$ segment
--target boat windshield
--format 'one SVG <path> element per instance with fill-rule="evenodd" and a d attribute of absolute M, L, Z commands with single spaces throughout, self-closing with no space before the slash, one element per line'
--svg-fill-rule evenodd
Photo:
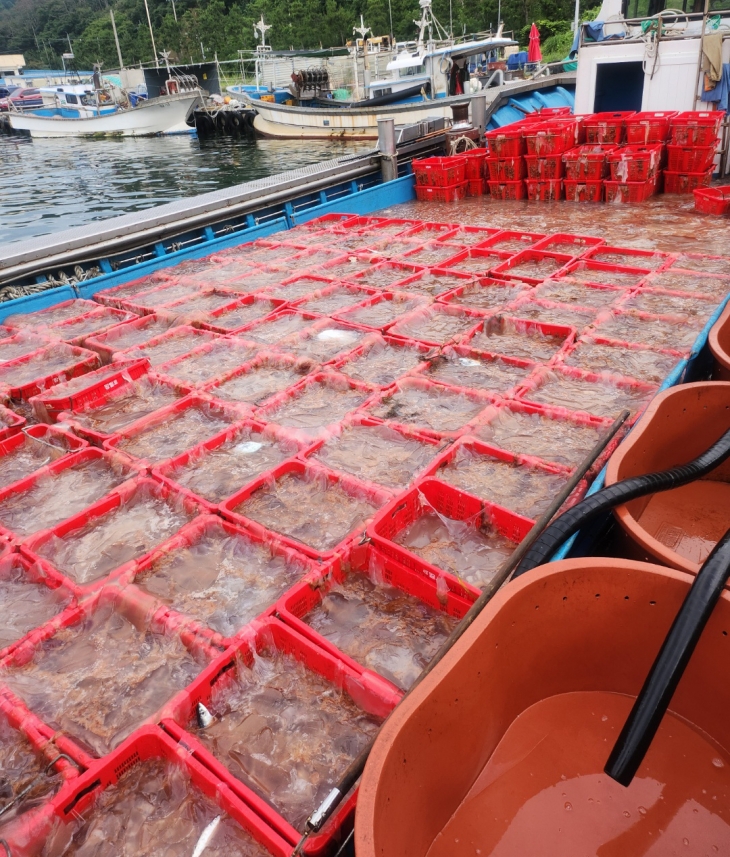
<path fill-rule="evenodd" d="M 424 74 L 426 70 L 424 64 L 420 64 L 399 69 L 399 78 L 404 78 Z"/>

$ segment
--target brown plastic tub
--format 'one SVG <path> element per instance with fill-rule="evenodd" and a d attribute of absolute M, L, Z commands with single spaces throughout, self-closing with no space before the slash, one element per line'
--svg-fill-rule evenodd
<path fill-rule="evenodd" d="M 730 302 L 710 331 L 708 339 L 710 349 L 714 357 L 713 377 L 715 380 L 730 381 Z"/>
<path fill-rule="evenodd" d="M 703 479 L 682 487 L 635 500 L 614 510 L 621 531 L 617 539 L 617 551 L 632 558 L 653 561 L 695 574 L 714 545 L 730 526 L 730 461 L 726 461 Z M 730 427 L 730 382 L 699 382 L 671 388 L 656 397 L 642 418 L 609 460 L 606 476 L 607 486 L 629 477 L 661 470 L 688 462 L 704 451 Z"/>
<path fill-rule="evenodd" d="M 621 787 L 602 772 L 607 757 L 693 578 L 673 569 L 626 560 L 585 558 L 551 563 L 517 579 L 501 590 L 445 659 L 391 715 L 373 749 L 361 783 L 356 821 L 357 857 L 528 857 L 614 857 L 729 854 L 730 850 L 730 593 L 724 592 L 704 632 L 655 739 L 630 788 Z"/>

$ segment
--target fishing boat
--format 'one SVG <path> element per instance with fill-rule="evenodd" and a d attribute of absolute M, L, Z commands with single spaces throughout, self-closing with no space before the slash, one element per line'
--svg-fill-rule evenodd
<path fill-rule="evenodd" d="M 506 48 L 518 46 L 514 39 L 503 35 L 501 25 L 496 34 L 462 41 L 450 38 L 433 14 L 430 0 L 420 0 L 421 15 L 416 42 L 397 45 L 395 54 L 385 67 L 385 75 L 372 74 L 365 50 L 362 87 L 365 97 L 352 102 L 319 97 L 315 89 L 292 105 L 278 103 L 279 98 L 265 101 L 240 93 L 258 112 L 253 124 L 256 132 L 265 137 L 309 139 L 336 137 L 341 139 L 364 140 L 377 139 L 377 122 L 379 118 L 393 118 L 397 124 L 411 124 L 434 118 L 451 118 L 453 106 L 468 103 L 470 95 L 482 89 L 495 94 L 504 83 L 503 71 L 496 67 L 482 80 L 468 76 L 467 69 L 489 69 L 488 59 L 499 59 Z"/>
<path fill-rule="evenodd" d="M 186 120 L 201 98 L 199 88 L 181 88 L 173 78 L 170 94 L 153 99 L 137 99 L 97 78 L 89 83 L 42 88 L 43 106 L 33 110 L 8 112 L 8 121 L 13 130 L 27 132 L 35 138 L 129 136 L 150 136 L 162 134 L 191 133 Z"/>

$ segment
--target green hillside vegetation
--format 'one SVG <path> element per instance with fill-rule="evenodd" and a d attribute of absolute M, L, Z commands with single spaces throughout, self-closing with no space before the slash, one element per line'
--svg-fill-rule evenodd
<path fill-rule="evenodd" d="M 394 34 L 399 39 L 414 39 L 419 11 L 416 0 L 391 0 L 390 10 L 388 0 L 148 0 L 158 50 L 169 49 L 178 62 L 237 58 L 239 49 L 252 49 L 256 43 L 252 24 L 263 15 L 272 28 L 266 38 L 277 49 L 310 49 L 342 45 L 352 37 L 352 29 L 362 14 L 375 35 L 389 34 L 391 10 Z M 61 67 L 60 54 L 69 50 L 70 39 L 77 67 L 89 69 L 93 62 L 102 61 L 106 70 L 118 66 L 109 11 L 113 8 L 123 57 L 127 66 L 154 60 L 143 0 L 0 0 L 0 53 L 24 53 L 29 67 Z M 526 45 L 530 24 L 536 20 L 546 49 L 562 51 L 570 44 L 570 21 L 573 9 L 573 0 L 522 0 L 501 6 L 506 29 L 514 31 L 521 44 Z M 456 36 L 496 27 L 498 0 L 434 0 L 434 13 L 446 27 L 451 13 Z"/>

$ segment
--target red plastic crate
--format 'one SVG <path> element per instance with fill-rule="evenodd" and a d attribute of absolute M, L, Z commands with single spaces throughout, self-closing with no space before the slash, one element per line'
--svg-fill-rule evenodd
<path fill-rule="evenodd" d="M 658 144 L 652 145 L 629 145 L 617 148 L 607 155 L 607 160 L 611 173 L 611 180 L 615 182 L 644 182 L 656 177 L 661 165 L 664 145 Z"/>
<path fill-rule="evenodd" d="M 12 410 L 0 404 L 0 441 L 7 440 L 22 430 L 26 424 L 26 418 L 16 413 Z"/>
<path fill-rule="evenodd" d="M 162 322 L 166 327 L 170 326 L 156 315 L 152 314 L 146 316 L 138 317 L 118 325 L 104 333 L 88 337 L 85 342 L 85 347 L 99 355 L 103 364 L 111 363 L 115 354 L 122 350 L 115 346 L 115 342 L 123 335 L 133 330 L 143 331 L 148 328 L 155 328 Z M 149 333 L 149 340 L 160 335 L 160 330 Z"/>
<path fill-rule="evenodd" d="M 606 203 L 639 203 L 648 199 L 656 193 L 657 187 L 655 178 L 640 182 L 631 182 L 605 181 L 604 184 L 606 199 Z"/>
<path fill-rule="evenodd" d="M 584 117 L 583 124 L 585 130 L 587 144 L 612 144 L 616 145 L 622 142 L 624 138 L 624 129 L 626 120 L 635 117 L 635 112 L 631 111 L 597 113 Z"/>
<path fill-rule="evenodd" d="M 455 157 L 427 158 L 413 161 L 412 164 L 417 186 L 448 188 L 465 181 L 467 161 L 464 157 L 456 156 Z"/>
<path fill-rule="evenodd" d="M 98 306 L 96 308 L 76 317 L 57 322 L 45 328 L 47 335 L 54 339 L 59 339 L 69 344 L 84 347 L 86 339 L 92 336 L 100 335 L 124 322 L 134 320 L 137 316 L 133 313 L 110 307 Z"/>
<path fill-rule="evenodd" d="M 4 553 L 0 561 L 0 582 L 10 576 L 20 573 L 24 582 L 31 586 L 39 586 L 47 588 L 50 592 L 54 592 L 58 600 L 56 608 L 56 615 L 52 618 L 61 622 L 64 613 L 75 610 L 77 606 L 74 594 L 65 584 L 63 577 L 57 574 L 46 574 L 38 565 L 34 564 L 17 552 Z M 4 647 L 0 648 L 0 660 L 4 659 L 18 646 L 23 644 L 27 637 L 33 634 L 36 629 L 32 624 L 18 639 Z"/>
<path fill-rule="evenodd" d="M 515 200 L 524 199 L 527 194 L 525 183 L 521 180 L 517 181 L 508 181 L 502 182 L 490 180 L 488 183 L 491 196 L 498 200 Z"/>
<path fill-rule="evenodd" d="M 488 182 L 483 179 L 479 179 L 475 180 L 467 180 L 467 196 L 472 197 L 477 197 L 489 192 Z"/>
<path fill-rule="evenodd" d="M 540 157 L 536 155 L 527 155 L 524 159 L 526 165 L 528 178 L 534 180 L 551 180 L 563 178 L 563 163 L 562 156 L 557 155 L 545 157 Z"/>
<path fill-rule="evenodd" d="M 3 326 L 17 330 L 38 330 L 61 320 L 76 318 L 98 308 L 98 304 L 94 301 L 82 299 L 70 299 L 41 310 L 28 313 L 18 313 L 6 316 L 3 322 Z"/>
<path fill-rule="evenodd" d="M 445 441 L 459 437 L 468 432 L 469 428 L 479 417 L 481 410 L 493 403 L 493 396 L 481 390 L 461 388 L 457 391 L 453 387 L 434 382 L 414 373 L 400 378 L 389 387 L 373 395 L 363 408 L 363 413 L 405 434 L 415 432 L 441 441 Z M 414 413 L 410 422 L 404 422 L 400 419 L 387 417 L 379 417 L 369 411 L 375 406 L 384 403 L 399 393 L 411 389 L 429 392 L 448 398 L 456 395 L 465 397 L 474 405 L 475 413 L 459 427 L 451 429 L 439 429 L 418 421 L 420 416 Z"/>
<path fill-rule="evenodd" d="M 196 704 L 201 701 L 207 707 L 213 707 L 213 698 L 226 692 L 235 680 L 237 662 L 251 665 L 254 652 L 276 651 L 289 655 L 348 695 L 358 706 L 370 714 L 384 719 L 402 698 L 389 683 L 372 673 L 354 669 L 328 652 L 319 648 L 292 628 L 275 619 L 268 619 L 250 626 L 240 637 L 239 641 L 196 679 L 189 687 L 168 705 L 162 723 L 174 740 L 185 744 L 226 789 L 230 789 L 291 844 L 290 849 L 301 839 L 301 832 L 295 829 L 266 801 L 233 775 L 191 732 L 184 731 L 194 722 Z M 338 843 L 352 827 L 357 796 L 356 791 L 346 799 L 321 831 L 310 837 L 303 853 L 319 857 L 332 853 Z"/>
<path fill-rule="evenodd" d="M 58 452 L 58 457 L 88 448 L 88 442 L 69 431 L 59 427 L 42 424 L 28 426 L 22 431 L 17 432 L 4 440 L 0 441 L 0 458 L 16 451 L 25 446 L 54 447 Z"/>
<path fill-rule="evenodd" d="M 575 330 L 570 326 L 519 318 L 501 314 L 497 314 L 486 320 L 485 327 L 492 332 L 501 332 L 505 330 L 515 331 L 519 333 L 532 334 L 542 337 L 554 337 L 562 339 L 562 343 L 555 348 L 554 354 L 550 356 L 550 361 L 554 360 L 568 348 L 575 340 Z M 470 341 L 463 344 L 496 357 L 506 357 L 515 356 L 500 352 L 498 348 L 491 349 L 474 342 L 475 336 Z M 495 346 L 500 345 L 496 341 Z"/>
<path fill-rule="evenodd" d="M 411 489 L 398 497 L 381 510 L 368 527 L 368 534 L 379 552 L 395 560 L 414 573 L 446 585 L 449 592 L 473 600 L 479 596 L 480 590 L 449 571 L 428 563 L 416 554 L 394 542 L 397 535 L 429 511 L 434 511 L 440 516 L 460 521 L 475 528 L 491 524 L 504 536 L 517 544 L 526 536 L 532 525 L 531 521 L 502 508 L 484 501 L 428 476 Z"/>
<path fill-rule="evenodd" d="M 165 332 L 153 337 L 142 345 L 136 345 L 113 353 L 112 362 L 118 362 L 133 359 L 147 358 L 152 366 L 169 361 L 169 357 L 164 360 L 157 359 L 154 354 L 148 354 L 147 351 L 154 351 L 155 347 L 163 344 L 172 339 L 182 339 L 188 347 L 178 357 L 188 353 L 198 346 L 207 342 L 211 342 L 222 337 L 215 333 L 203 330 L 187 325 L 181 325 L 170 328 Z"/>
<path fill-rule="evenodd" d="M 465 179 L 464 181 L 447 186 L 416 185 L 415 189 L 418 200 L 422 201 L 441 202 L 454 202 L 465 198 L 467 193 L 468 183 Z"/>
<path fill-rule="evenodd" d="M 466 151 L 459 156 L 466 159 L 466 171 L 465 176 L 467 180 L 477 180 L 486 178 L 486 168 L 485 164 L 488 153 L 487 149 L 481 148 L 475 148 Z"/>
<path fill-rule="evenodd" d="M 703 147 L 689 146 L 667 145 L 667 165 L 666 169 L 672 172 L 688 173 L 705 171 L 712 167 L 717 147 L 713 145 Z"/>
<path fill-rule="evenodd" d="M 702 147 L 715 145 L 724 116 L 723 111 L 685 111 L 672 118 L 670 125 L 670 139 L 672 144 L 682 146 L 695 146 Z"/>
<path fill-rule="evenodd" d="M 408 341 L 414 340 L 438 348 L 471 335 L 480 324 L 484 317 L 484 313 L 480 311 L 446 304 L 434 304 L 430 306 L 425 305 L 401 317 L 389 330 L 389 335 Z M 407 327 L 420 319 L 427 320 L 437 315 L 463 318 L 467 323 L 463 331 L 454 333 L 451 337 L 445 340 L 433 338 L 428 339 L 428 333 L 419 336 L 419 330 L 408 331 Z"/>
<path fill-rule="evenodd" d="M 561 179 L 532 180 L 528 179 L 526 182 L 528 199 L 535 201 L 551 201 L 563 199 L 563 187 Z"/>
<path fill-rule="evenodd" d="M 236 508 L 250 498 L 257 490 L 271 485 L 280 478 L 292 474 L 307 480 L 322 480 L 329 484 L 336 484 L 347 494 L 366 501 L 374 506 L 373 513 L 390 500 L 392 494 L 377 486 L 366 484 L 346 474 L 337 473 L 317 463 L 288 460 L 253 481 L 219 505 L 218 510 L 226 518 L 265 539 L 272 533 L 284 544 L 290 548 L 318 561 L 330 560 L 346 551 L 352 542 L 360 538 L 366 526 L 366 521 L 357 526 L 333 547 L 321 551 L 303 542 L 268 528 L 252 519 L 245 516 L 245 510 L 236 512 Z"/>
<path fill-rule="evenodd" d="M 498 252 L 502 253 L 503 257 L 507 258 L 517 252 L 526 249 L 534 249 L 535 243 L 547 237 L 545 233 L 539 233 L 515 230 L 502 230 L 485 241 L 477 247 L 477 250 L 488 250 L 492 252 Z"/>
<path fill-rule="evenodd" d="M 60 342 L 40 349 L 24 356 L 0 365 L 0 391 L 10 398 L 26 401 L 46 389 L 76 377 L 99 367 L 101 361 L 96 353 Z M 38 365 L 38 375 L 33 380 L 17 383 L 12 380 L 13 368 L 24 366 L 31 362 Z M 43 369 L 43 360 L 45 356 L 52 356 L 57 353 L 68 359 L 65 368 L 51 372 Z"/>
<path fill-rule="evenodd" d="M 524 133 L 527 151 L 528 155 L 532 155 L 540 157 L 545 157 L 558 155 L 572 148 L 578 144 L 581 124 L 571 117 L 563 119 L 559 117 L 544 123 L 536 123 L 525 129 Z"/>
<path fill-rule="evenodd" d="M 373 672 L 340 650 L 332 642 L 315 631 L 303 618 L 320 604 L 331 590 L 353 576 L 367 575 L 371 567 L 377 568 L 377 585 L 396 589 L 421 601 L 432 609 L 458 619 L 462 619 L 471 605 L 471 599 L 451 591 L 444 593 L 438 591 L 435 581 L 406 567 L 396 560 L 383 554 L 372 545 L 357 546 L 340 561 L 336 561 L 320 571 L 316 577 L 296 584 L 280 599 L 276 607 L 277 616 L 285 623 L 323 650 L 342 660 L 355 671 Z"/>
<path fill-rule="evenodd" d="M 679 194 L 690 194 L 696 189 L 709 187 L 711 182 L 713 167 L 704 172 L 686 173 L 664 171 L 664 193 Z"/>
<path fill-rule="evenodd" d="M 359 303 L 333 313 L 331 317 L 336 320 L 351 324 L 356 324 L 360 327 L 373 331 L 385 332 L 400 320 L 404 313 L 377 327 L 372 324 L 366 324 L 361 321 L 357 322 L 350 321 L 350 317 L 359 311 L 370 307 L 374 307 L 385 302 L 408 304 L 409 303 L 425 307 L 429 303 L 423 296 L 408 294 L 407 292 L 388 291 L 377 293 Z M 362 343 L 358 343 L 357 348 L 359 349 Z"/>
<path fill-rule="evenodd" d="M 26 477 L 0 489 L 0 503 L 12 497 L 24 494 L 32 489 L 36 483 L 58 474 L 68 469 L 90 462 L 104 459 L 117 470 L 124 480 L 109 492 L 115 491 L 130 480 L 140 475 L 140 469 L 124 460 L 115 453 L 108 454 L 94 448 L 86 448 L 76 452 L 62 456 L 41 467 Z M 17 545 L 49 531 L 45 530 L 38 530 L 28 535 L 17 534 L 0 522 L 0 534 Z"/>
<path fill-rule="evenodd" d="M 669 134 L 670 121 L 676 116 L 676 112 L 639 112 L 625 120 L 625 134 L 626 142 L 630 145 L 640 145 L 644 146 L 654 143 L 665 143 Z"/>
<path fill-rule="evenodd" d="M 186 353 L 155 367 L 154 374 L 157 378 L 175 387 L 185 394 L 198 391 L 212 381 L 231 371 L 231 364 L 227 362 L 229 357 L 236 361 L 235 369 L 253 360 L 262 347 L 258 344 L 244 339 L 245 331 L 241 337 L 230 336 L 222 343 L 218 340 L 207 342 Z M 176 373 L 186 371 L 177 369 L 180 365 L 189 361 L 194 364 L 198 361 L 213 363 L 212 368 L 206 369 L 205 377 L 199 379 L 182 377 Z M 212 358 L 208 355 L 213 354 Z"/>
<path fill-rule="evenodd" d="M 176 282 L 176 276 L 172 273 L 172 269 L 163 268 L 141 278 L 135 279 L 117 286 L 97 292 L 93 299 L 96 303 L 121 309 L 121 303 L 131 297 L 151 290 L 162 284 Z"/>
<path fill-rule="evenodd" d="M 505 158 L 514 158 L 524 154 L 526 150 L 526 146 L 523 134 L 523 127 L 516 123 L 513 125 L 489 131 L 485 135 L 485 139 L 488 146 L 490 157 Z"/>
<path fill-rule="evenodd" d="M 672 255 L 659 251 L 645 250 L 633 248 L 611 246 L 607 244 L 599 244 L 588 251 L 584 258 L 592 262 L 596 262 L 606 265 L 613 265 L 620 269 L 628 269 L 638 274 L 642 271 L 646 274 L 660 271 L 672 263 L 673 259 Z M 617 261 L 617 256 L 621 256 L 621 261 Z"/>
<path fill-rule="evenodd" d="M 510 279 L 517 279 L 524 282 L 536 285 L 548 278 L 558 276 L 566 265 L 573 261 L 573 257 L 569 255 L 530 249 L 522 251 L 501 264 L 493 268 L 493 275 Z M 513 269 L 524 263 L 534 262 L 538 263 L 543 260 L 552 260 L 557 263 L 557 267 L 553 267 L 550 272 L 542 275 L 527 275 L 519 272 L 513 273 Z"/>
<path fill-rule="evenodd" d="M 503 412 L 531 415 L 536 415 L 564 425 L 567 433 L 571 426 L 583 427 L 587 426 L 599 430 L 607 430 L 612 424 L 613 420 L 594 416 L 584 413 L 577 413 L 558 406 L 546 405 L 517 400 L 499 402 L 485 411 L 474 431 L 475 437 L 483 438 L 482 430 Z M 562 470 L 572 473 L 575 467 L 580 463 L 580 459 L 568 463 L 564 460 L 559 463 L 514 449 L 510 450 L 507 446 L 499 446 L 487 438 L 482 441 L 489 447 L 510 452 L 529 464 L 547 465 L 556 470 Z M 597 474 L 622 438 L 620 431 L 586 475 L 590 478 Z M 570 351 L 574 348 L 576 344 L 571 344 Z"/>
<path fill-rule="evenodd" d="M 549 252 L 555 252 L 573 256 L 577 258 L 583 256 L 592 249 L 603 244 L 603 239 L 593 236 L 580 235 L 572 233 L 554 233 L 539 241 L 533 245 L 532 249 Z"/>
<path fill-rule="evenodd" d="M 613 286 L 627 289 L 637 287 L 650 272 L 647 268 L 628 266 L 595 261 L 591 259 L 579 259 L 570 263 L 561 275 L 565 277 L 572 277 L 586 283 L 602 286 Z M 588 276 L 575 277 L 575 271 L 588 272 Z M 605 282 L 605 275 L 616 275 L 610 282 Z M 590 272 L 596 272 L 596 280 L 590 279 Z M 655 255 L 649 251 L 649 255 Z"/>
<path fill-rule="evenodd" d="M 30 824 L 24 824 L 17 835 L 9 838 L 8 846 L 17 857 L 30 857 L 40 852 L 46 839 L 59 827 L 73 825 L 81 818 L 89 814 L 97 797 L 120 780 L 125 773 L 137 765 L 150 759 L 164 759 L 182 768 L 193 785 L 219 806 L 221 811 L 232 818 L 258 842 L 275 857 L 288 857 L 293 847 L 255 814 L 240 797 L 220 782 L 217 777 L 189 753 L 181 753 L 179 744 L 157 726 L 145 726 L 136 731 L 117 749 L 63 787 L 45 808 L 42 815 Z"/>
<path fill-rule="evenodd" d="M 175 474 L 189 463 L 203 459 L 212 452 L 241 435 L 247 436 L 251 433 L 258 434 L 278 445 L 285 454 L 286 458 L 295 456 L 308 450 L 309 446 L 286 437 L 278 427 L 248 419 L 244 422 L 238 423 L 159 465 L 154 466 L 151 471 L 153 477 L 164 484 L 168 484 L 182 495 L 189 496 L 203 509 L 210 514 L 217 514 L 219 503 L 210 501 L 178 483 L 175 479 Z M 248 484 L 260 478 L 262 473 L 248 479 Z M 246 486 L 238 485 L 238 490 Z"/>
<path fill-rule="evenodd" d="M 635 393 L 645 394 L 646 398 L 644 402 L 629 418 L 626 424 L 631 425 L 637 420 L 649 402 L 650 396 L 658 390 L 657 385 L 651 385 L 626 376 L 607 376 L 564 365 L 555 365 L 538 370 L 531 378 L 522 394 L 523 401 L 532 403 L 531 396 L 552 378 L 561 376 L 565 378 L 585 381 L 589 383 L 608 384 L 616 388 L 628 390 Z M 581 401 L 575 401 L 574 412 L 605 418 L 609 418 L 613 414 L 599 413 L 591 410 L 587 407 L 581 408 Z"/>
<path fill-rule="evenodd" d="M 483 245 L 478 245 L 477 247 L 463 251 L 435 268 L 431 269 L 434 273 L 447 273 L 473 277 L 484 276 L 493 268 L 510 258 L 511 253 L 488 249 Z M 483 263 L 484 267 L 477 270 L 470 267 L 470 271 L 460 269 L 460 265 L 470 263 L 471 260 L 479 260 L 479 266 Z M 403 282 L 399 288 L 407 289 L 408 282 Z"/>
<path fill-rule="evenodd" d="M 722 215 L 730 214 L 730 186 L 700 188 L 693 190 L 695 201 L 695 210 L 703 214 Z"/>
<path fill-rule="evenodd" d="M 146 557 L 163 548 L 169 539 L 164 539 L 156 546 L 125 562 L 96 579 L 83 584 L 76 583 L 66 574 L 37 553 L 46 543 L 74 533 L 92 525 L 134 498 L 138 493 L 146 493 L 184 511 L 189 521 L 203 511 L 195 501 L 168 486 L 143 476 L 124 482 L 103 498 L 90 506 L 82 512 L 66 520 L 52 529 L 39 532 L 26 540 L 20 547 L 20 552 L 30 561 L 39 563 L 45 573 L 60 575 L 66 582 L 68 587 L 80 597 L 95 593 L 111 581 L 119 581 L 122 585 L 131 581 L 138 566 Z"/>
<path fill-rule="evenodd" d="M 525 158 L 521 156 L 516 157 L 500 158 L 488 158 L 486 162 L 488 170 L 488 178 L 492 181 L 504 182 L 522 179 L 526 176 L 527 170 Z"/>
<path fill-rule="evenodd" d="M 189 409 L 201 409 L 212 414 L 213 416 L 227 420 L 229 424 L 223 429 L 211 429 L 214 433 L 205 439 L 210 439 L 226 433 L 241 423 L 243 416 L 240 411 L 229 405 L 197 393 L 192 393 L 165 407 L 160 408 L 152 413 L 133 422 L 107 440 L 103 444 L 103 449 L 115 451 L 138 467 L 148 468 L 161 465 L 163 461 L 154 461 L 143 458 L 137 458 L 118 447 L 121 443 L 134 438 L 153 428 L 164 424 Z M 197 446 L 201 441 L 195 441 L 190 448 Z"/>
<path fill-rule="evenodd" d="M 135 583 L 129 586 L 141 603 L 148 603 L 148 615 L 164 615 L 165 627 L 175 631 L 191 632 L 201 638 L 205 643 L 223 650 L 235 644 L 235 637 L 241 634 L 246 625 L 274 614 L 278 598 L 273 601 L 256 617 L 242 625 L 234 636 L 226 637 L 210 628 L 204 621 L 178 611 L 169 604 L 165 604 L 155 596 L 139 588 L 137 584 L 144 585 L 148 576 L 153 575 L 158 564 L 199 545 L 205 539 L 216 532 L 223 537 L 231 537 L 267 551 L 272 559 L 280 560 L 292 568 L 298 576 L 297 586 L 301 582 L 320 579 L 323 567 L 305 556 L 299 551 L 291 549 L 270 533 L 264 538 L 258 534 L 225 520 L 218 515 L 212 513 L 199 516 L 179 530 L 165 545 L 164 550 L 157 551 L 139 564 L 135 574 Z"/>
<path fill-rule="evenodd" d="M 137 380 L 149 371 L 149 362 L 145 359 L 120 362 L 94 370 L 71 381 L 53 387 L 40 393 L 29 400 L 38 419 L 53 424 L 61 412 L 83 407 L 86 402 L 95 400 L 99 394 L 108 393 L 127 382 Z"/>
<path fill-rule="evenodd" d="M 608 175 L 608 168 L 606 156 L 616 147 L 612 144 L 605 145 L 597 144 L 593 144 L 575 147 L 562 154 L 563 163 L 565 168 L 565 180 L 573 182 L 596 182 Z"/>

